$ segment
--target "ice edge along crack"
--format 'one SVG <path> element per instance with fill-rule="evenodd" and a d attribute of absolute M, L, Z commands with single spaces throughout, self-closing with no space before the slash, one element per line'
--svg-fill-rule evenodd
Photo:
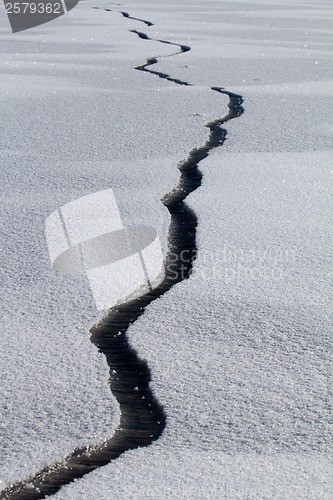
<path fill-rule="evenodd" d="M 187 196 L 202 184 L 202 175 L 198 166 L 201 161 L 208 156 L 211 150 L 224 144 L 228 132 L 220 126 L 243 113 L 243 97 L 230 92 L 221 87 L 211 87 L 212 90 L 229 96 L 228 114 L 211 121 L 205 125 L 209 130 L 209 136 L 205 144 L 191 150 L 187 158 L 179 163 L 180 178 L 177 186 L 160 201 L 168 208 L 171 218 L 169 233 L 169 252 L 166 258 L 166 275 L 164 280 L 158 287 L 141 297 L 112 309 L 102 323 L 91 330 L 91 340 L 106 357 L 111 370 L 110 382 L 111 390 L 120 407 L 120 423 L 111 438 L 98 447 L 86 446 L 76 450 L 60 462 L 43 469 L 36 474 L 18 482 L 0 493 L 0 498 L 9 500 L 37 500 L 56 493 L 62 486 L 66 485 L 96 469 L 109 463 L 127 450 L 149 445 L 161 435 L 166 423 L 166 415 L 149 387 L 150 372 L 146 361 L 140 359 L 135 351 L 129 344 L 126 333 L 130 325 L 143 314 L 148 304 L 168 291 L 176 284 L 190 276 L 196 253 L 196 236 L 197 218 L 195 214 L 184 202 Z M 188 82 L 183 81 L 164 73 L 149 68 L 158 62 L 158 57 L 152 57 L 136 69 L 180 85 L 193 86 Z M 190 47 L 165 40 L 153 40 L 145 33 L 135 30 L 129 30 L 144 40 L 152 40 L 181 48 L 175 53 L 160 57 L 169 57 L 189 51 Z M 145 23 L 149 27 L 153 22 L 132 17 L 127 12 L 120 12 L 124 17 Z M 185 264 L 180 257 L 185 249 L 190 257 Z M 172 276 L 168 271 L 172 252 Z"/>

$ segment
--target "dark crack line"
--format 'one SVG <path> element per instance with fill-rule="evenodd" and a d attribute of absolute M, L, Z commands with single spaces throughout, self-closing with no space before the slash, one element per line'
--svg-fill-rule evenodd
<path fill-rule="evenodd" d="M 129 31 L 136 34 L 142 39 L 146 40 L 150 40 L 169 45 L 177 46 L 181 49 L 179 52 L 158 57 L 170 57 L 171 55 L 175 55 L 178 53 L 187 52 L 191 50 L 192 49 L 188 46 L 165 40 L 159 39 L 153 39 L 149 37 L 146 33 L 139 31 L 135 29 L 129 30 Z"/>
<path fill-rule="evenodd" d="M 166 424 L 166 415 L 150 389 L 150 372 L 146 361 L 140 359 L 135 351 L 129 344 L 126 334 L 129 327 L 144 313 L 147 306 L 168 291 L 176 284 L 190 277 L 197 251 L 196 240 L 197 216 L 183 201 L 202 184 L 202 174 L 199 168 L 199 163 L 208 156 L 211 150 L 223 145 L 227 136 L 227 130 L 221 126 L 232 119 L 239 117 L 243 112 L 243 98 L 220 87 L 211 87 L 212 90 L 229 96 L 228 113 L 220 118 L 216 118 L 205 125 L 209 130 L 209 136 L 205 144 L 191 150 L 187 158 L 179 163 L 180 178 L 177 187 L 161 200 L 169 211 L 171 218 L 168 237 L 169 247 L 165 265 L 165 279 L 158 287 L 141 297 L 112 309 L 104 321 L 91 330 L 91 340 L 106 357 L 110 370 L 110 388 L 120 407 L 120 423 L 111 438 L 99 446 L 87 446 L 77 449 L 62 461 L 50 467 L 46 467 L 36 474 L 18 482 L 0 493 L 0 499 L 15 500 L 33 500 L 42 499 L 57 492 L 62 486 L 66 485 L 96 469 L 109 463 L 127 450 L 149 445 L 161 435 Z M 144 65 L 134 68 L 152 74 L 180 85 L 192 85 L 167 75 L 147 68 L 158 62 L 158 58 L 149 58 Z M 189 47 L 158 39 L 162 43 L 179 46 L 180 50 L 176 54 L 190 50 Z M 153 23 L 132 17 L 122 12 L 123 16 L 143 22 L 150 27 Z M 151 40 L 146 34 L 132 30 L 142 39 Z"/>
<path fill-rule="evenodd" d="M 125 17 L 129 19 L 135 20 L 141 22 L 142 22 L 149 27 L 154 25 L 155 24 L 150 21 L 146 20 L 137 18 L 130 16 L 127 12 L 121 11 L 120 13 Z"/>
<path fill-rule="evenodd" d="M 156 57 L 152 57 L 147 59 L 145 64 L 136 67 L 135 69 L 153 74 L 161 78 L 180 85 L 187 86 L 193 86 L 187 82 L 173 77 L 166 73 L 161 72 L 150 69 L 147 68 L 159 62 Z M 176 52 L 169 54 L 159 56 L 160 58 L 165 57 L 170 57 L 179 54 L 187 52 L 191 50 L 191 48 L 185 45 L 180 44 L 168 41 L 167 40 L 155 39 L 150 38 L 146 33 L 137 31 L 139 30 L 129 30 L 138 35 L 141 39 L 145 40 L 154 41 L 170 45 L 176 46 L 181 49 Z"/>

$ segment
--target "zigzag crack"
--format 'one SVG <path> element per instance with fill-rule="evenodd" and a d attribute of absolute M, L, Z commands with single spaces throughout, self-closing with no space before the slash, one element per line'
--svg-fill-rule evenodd
<path fill-rule="evenodd" d="M 197 251 L 196 240 L 197 217 L 184 201 L 190 193 L 194 191 L 201 185 L 202 179 L 199 163 L 208 156 L 212 149 L 222 146 L 226 140 L 227 132 L 222 126 L 226 122 L 241 115 L 244 110 L 242 106 L 243 100 L 242 96 L 230 92 L 221 87 L 211 87 L 212 90 L 229 96 L 228 113 L 223 117 L 214 119 L 205 125 L 209 130 L 209 136 L 205 144 L 191 150 L 187 158 L 179 163 L 180 178 L 177 187 L 160 201 L 168 208 L 171 218 L 169 233 L 169 251 L 165 262 L 166 275 L 160 286 L 141 297 L 111 310 L 107 318 L 91 330 L 91 340 L 106 357 L 111 372 L 110 381 L 111 391 L 119 403 L 121 415 L 120 423 L 112 437 L 100 446 L 91 447 L 87 446 L 76 450 L 59 463 L 43 469 L 33 476 L 18 482 L 0 493 L 0 499 L 15 500 L 33 500 L 42 499 L 57 492 L 60 488 L 119 457 L 123 452 L 142 446 L 147 446 L 160 437 L 167 421 L 163 409 L 154 396 L 149 386 L 150 372 L 147 363 L 139 358 L 134 350 L 129 344 L 126 334 L 129 326 L 141 316 L 150 303 L 168 291 L 176 284 L 190 277 Z M 157 57 L 147 59 L 146 63 L 134 69 L 147 72 L 177 84 L 191 86 L 191 84 L 172 77 L 167 74 L 147 69 L 158 62 Z M 189 51 L 189 47 L 168 41 L 158 40 L 162 43 L 179 46 L 181 50 L 170 56 Z M 130 17 L 128 13 L 122 12 L 123 16 L 143 22 L 148 26 L 153 26 L 152 22 Z M 146 34 L 133 30 L 142 39 L 151 40 Z M 185 263 L 182 257 L 185 250 L 187 257 Z"/>
<path fill-rule="evenodd" d="M 147 68 L 152 65 L 157 63 L 158 59 L 156 57 L 152 57 L 147 59 L 145 64 L 136 67 L 135 69 L 148 72 L 162 78 L 177 84 L 187 86 L 192 86 L 191 84 L 185 81 L 172 77 L 168 74 L 161 72 L 152 70 Z M 180 48 L 180 50 L 174 53 L 159 57 L 170 57 L 178 54 L 187 52 L 191 50 L 191 48 L 185 45 L 180 44 L 168 41 L 167 40 L 155 39 L 150 38 L 146 33 L 137 31 L 139 30 L 129 30 L 138 35 L 140 39 L 147 40 L 151 40 L 170 45 L 176 46 Z"/>
<path fill-rule="evenodd" d="M 127 12 L 121 11 L 120 13 L 125 17 L 127 18 L 141 22 L 142 22 L 148 26 L 149 27 L 154 25 L 155 24 L 150 21 L 133 17 L 130 16 Z"/>

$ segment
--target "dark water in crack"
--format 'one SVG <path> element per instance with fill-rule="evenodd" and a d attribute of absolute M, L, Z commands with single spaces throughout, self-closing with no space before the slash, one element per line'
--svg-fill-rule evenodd
<path fill-rule="evenodd" d="M 147 26 L 149 27 L 154 25 L 155 24 L 150 21 L 133 17 L 132 17 L 126 12 L 122 11 L 120 12 L 123 16 L 124 17 L 141 22 L 142 22 Z M 111 9 L 104 9 L 108 11 Z"/>
<path fill-rule="evenodd" d="M 226 139 L 227 131 L 221 126 L 231 119 L 239 117 L 243 112 L 242 97 L 218 87 L 211 87 L 212 90 L 229 96 L 229 113 L 206 124 L 210 132 L 209 137 L 205 144 L 190 151 L 188 157 L 178 165 L 181 174 L 178 186 L 161 200 L 170 212 L 171 220 L 169 231 L 169 250 L 166 260 L 166 275 L 164 281 L 156 288 L 144 296 L 113 309 L 102 323 L 91 330 L 91 340 L 106 357 L 110 370 L 110 388 L 120 407 L 121 416 L 119 425 L 112 437 L 102 445 L 95 448 L 87 447 L 77 449 L 60 463 L 45 468 L 33 476 L 17 483 L 0 493 L 0 499 L 23 500 L 42 499 L 57 492 L 63 486 L 108 463 L 126 451 L 143 446 L 147 446 L 160 437 L 166 424 L 166 416 L 161 405 L 153 395 L 149 386 L 150 372 L 146 362 L 140 359 L 134 349 L 129 345 L 126 333 L 130 325 L 140 317 L 151 302 L 168 291 L 177 283 L 190 277 L 196 254 L 196 236 L 197 218 L 195 214 L 184 202 L 187 196 L 201 185 L 202 175 L 199 169 L 199 163 L 208 156 L 212 149 L 222 146 Z M 157 58 L 151 58 L 143 65 L 135 68 L 182 85 L 192 85 L 148 68 L 158 61 Z M 189 51 L 189 47 L 166 42 L 181 47 L 178 53 Z M 140 20 L 148 25 L 153 25 L 148 21 Z M 131 17 L 126 13 L 121 13 L 126 17 Z M 140 38 L 150 39 L 140 34 Z M 186 260 L 183 256 L 186 251 Z"/>

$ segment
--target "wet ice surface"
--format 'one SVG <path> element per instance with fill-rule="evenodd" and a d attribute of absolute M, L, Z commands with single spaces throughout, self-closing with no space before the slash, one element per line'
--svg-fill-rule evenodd
<path fill-rule="evenodd" d="M 227 98 L 209 91 L 207 87 L 220 85 L 245 96 L 245 115 L 228 123 L 228 142 L 202 163 L 203 186 L 188 199 L 198 216 L 198 256 L 191 279 L 173 288 L 168 294 L 151 304 L 145 314 L 130 329 L 131 342 L 152 369 L 153 390 L 169 416 L 163 437 L 149 448 L 129 452 L 114 462 L 57 493 L 58 499 L 80 498 L 154 498 L 244 498 L 251 494 L 256 498 L 328 498 L 327 389 L 330 302 L 327 276 L 331 269 L 328 212 L 332 156 L 326 151 L 331 145 L 331 54 L 328 39 L 332 13 L 328 1 L 315 6 L 304 1 L 282 4 L 251 2 L 175 2 L 167 4 L 130 1 L 118 8 L 156 23 L 150 29 L 118 14 L 96 10 L 83 2 L 66 16 L 40 28 L 12 36 L 1 17 L 1 152 L 4 218 L 3 297 L 4 314 L 1 353 L 4 451 L 1 455 L 3 482 L 13 481 L 65 455 L 76 446 L 109 435 L 118 420 L 117 407 L 109 391 L 106 361 L 89 342 L 88 328 L 98 319 L 85 279 L 56 276 L 50 268 L 43 230 L 45 217 L 67 201 L 112 186 L 125 221 L 156 226 L 165 244 L 169 217 L 159 198 L 177 184 L 177 162 L 208 136 L 202 124 L 226 111 Z M 184 88 L 132 69 L 151 55 L 168 54 L 173 47 L 140 39 L 126 30 L 139 27 L 151 36 L 191 45 L 191 52 L 163 60 L 153 67 L 199 86 Z"/>

